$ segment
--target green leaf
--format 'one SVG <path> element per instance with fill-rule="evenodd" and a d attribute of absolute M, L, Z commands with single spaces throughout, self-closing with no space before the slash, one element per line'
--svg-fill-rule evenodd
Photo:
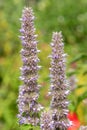
<path fill-rule="evenodd" d="M 85 87 L 87 87 L 87 84 L 81 84 L 83 85 L 78 85 L 77 89 Z"/>
<path fill-rule="evenodd" d="M 87 91 L 85 92 L 81 95 L 79 96 L 77 100 L 77 104 L 78 104 L 82 101 L 87 98 Z"/>
<path fill-rule="evenodd" d="M 78 56 L 73 59 L 70 63 L 71 64 L 80 60 L 84 60 L 87 59 L 87 54 L 79 54 Z"/>

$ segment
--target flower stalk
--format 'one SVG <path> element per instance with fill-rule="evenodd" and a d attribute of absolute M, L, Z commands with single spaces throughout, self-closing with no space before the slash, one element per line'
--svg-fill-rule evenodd
<path fill-rule="evenodd" d="M 61 32 L 57 33 L 59 32 L 54 32 L 52 37 L 52 41 L 51 45 L 52 49 L 52 53 L 50 57 L 51 57 L 51 65 L 50 72 L 51 84 L 50 89 L 52 98 L 51 102 L 52 118 L 53 122 L 54 120 L 54 130 L 67 130 L 67 128 L 68 128 L 70 124 L 68 118 L 67 119 L 68 110 L 68 106 L 69 102 L 67 98 L 67 96 L 69 93 L 68 85 L 69 87 L 66 77 L 66 64 L 65 66 L 66 60 L 66 54 L 64 52 L 64 45 L 62 36 Z"/>
<path fill-rule="evenodd" d="M 38 71 L 41 67 L 42 66 L 38 66 L 39 58 L 37 57 L 37 53 L 40 51 L 37 49 L 37 45 L 38 41 L 36 40 L 37 36 L 35 33 L 34 20 L 35 19 L 34 14 L 32 8 L 28 7 L 25 7 L 23 10 L 22 14 L 21 23 L 21 27 L 20 31 L 21 33 L 20 40 L 21 38 L 22 47 L 23 47 L 20 52 L 22 57 L 23 66 L 20 68 L 21 72 L 20 80 L 21 79 L 23 83 L 23 85 L 21 85 L 19 89 L 18 106 L 19 112 L 18 116 L 19 120 L 19 124 L 30 124 L 34 126 L 38 125 L 39 121 L 39 113 L 42 108 L 42 107 L 38 102 L 39 93 L 40 85 L 38 85 Z"/>

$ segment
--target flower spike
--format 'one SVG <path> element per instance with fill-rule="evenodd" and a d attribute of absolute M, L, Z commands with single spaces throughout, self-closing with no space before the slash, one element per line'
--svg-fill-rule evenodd
<path fill-rule="evenodd" d="M 69 93 L 68 85 L 65 72 L 66 70 L 66 64 L 65 66 L 66 60 L 66 54 L 64 52 L 64 45 L 62 36 L 61 32 L 57 33 L 59 32 L 54 32 L 53 34 L 51 46 L 52 48 L 52 53 L 50 57 L 51 57 L 51 65 L 50 72 L 51 84 L 50 89 L 52 98 L 51 102 L 52 118 L 53 122 L 54 120 L 54 124 L 55 130 L 67 130 L 67 128 L 68 128 L 70 124 L 68 118 L 67 119 L 68 110 L 68 106 L 69 102 L 67 98 L 67 96 Z"/>
<path fill-rule="evenodd" d="M 37 54 L 39 51 L 37 49 L 37 45 L 38 41 L 36 39 L 37 35 L 35 33 L 34 20 L 35 19 L 34 14 L 32 8 L 28 7 L 25 7 L 23 10 L 22 14 L 21 23 L 21 28 L 20 30 L 21 34 L 20 38 L 22 43 L 22 47 L 23 47 L 20 52 L 22 57 L 23 66 L 20 68 L 21 72 L 21 74 L 20 78 L 23 82 L 23 84 L 24 85 L 20 86 L 19 91 L 18 103 L 19 115 L 18 113 L 19 123 L 22 124 L 30 124 L 35 126 L 36 125 L 39 123 L 39 112 L 43 107 L 38 103 L 39 91 L 40 86 L 37 81 L 38 79 L 38 71 L 40 68 L 40 66 L 38 66 L 39 58 L 38 60 Z"/>

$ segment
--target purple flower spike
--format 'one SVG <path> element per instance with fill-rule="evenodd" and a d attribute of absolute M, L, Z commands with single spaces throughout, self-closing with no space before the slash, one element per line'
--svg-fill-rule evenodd
<path fill-rule="evenodd" d="M 32 8 L 29 8 L 25 7 L 22 14 L 21 23 L 21 30 L 20 28 L 21 35 L 20 37 L 22 44 L 23 47 L 20 52 L 22 57 L 23 66 L 20 68 L 21 72 L 21 74 L 20 78 L 23 82 L 23 84 L 19 89 L 18 106 L 19 112 L 18 116 L 19 120 L 19 124 L 29 124 L 36 125 L 38 124 L 40 120 L 39 119 L 39 111 L 43 108 L 37 101 L 39 96 L 39 92 L 40 84 L 39 86 L 37 82 L 38 78 L 38 70 L 42 67 L 38 66 L 38 64 L 39 60 L 37 56 L 37 54 L 39 51 L 37 49 L 37 45 L 38 41 L 36 39 L 37 35 L 35 34 L 34 21 L 35 18 L 33 12 Z"/>
<path fill-rule="evenodd" d="M 52 118 L 55 129 L 56 130 L 67 130 L 67 129 L 70 125 L 70 123 L 67 117 L 68 111 L 68 106 L 69 102 L 68 101 L 67 96 L 69 93 L 68 89 L 68 85 L 65 73 L 66 69 L 65 60 L 66 62 L 66 54 L 64 54 L 64 46 L 61 32 L 57 32 L 53 33 L 53 35 L 51 45 L 52 49 L 52 53 L 50 57 L 51 57 L 51 66 L 50 71 L 51 85 L 50 89 L 52 98 L 51 102 Z"/>

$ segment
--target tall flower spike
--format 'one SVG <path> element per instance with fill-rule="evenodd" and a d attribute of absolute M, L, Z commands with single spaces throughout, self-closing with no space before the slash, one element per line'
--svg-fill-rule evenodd
<path fill-rule="evenodd" d="M 66 70 L 66 64 L 65 66 L 66 59 L 65 61 L 66 54 L 64 52 L 64 45 L 61 32 L 57 32 L 53 33 L 53 34 L 51 46 L 52 48 L 52 53 L 50 57 L 51 57 L 51 66 L 50 71 L 51 85 L 50 89 L 52 98 L 51 103 L 52 115 L 52 119 L 54 122 L 54 124 L 55 130 L 67 130 L 67 128 L 68 128 L 70 124 L 69 125 L 69 120 L 67 119 L 68 109 L 68 105 L 69 103 L 67 99 L 67 95 L 69 94 L 68 85 L 66 78 L 65 72 Z"/>
<path fill-rule="evenodd" d="M 34 19 L 35 19 L 32 8 L 27 8 L 26 6 L 23 10 L 21 21 L 21 26 L 20 33 L 21 31 L 21 36 L 20 36 L 23 48 L 20 52 L 22 57 L 23 65 L 20 69 L 21 69 L 21 74 L 20 78 L 23 82 L 23 84 L 24 85 L 20 86 L 19 91 L 18 103 L 19 115 L 18 113 L 19 123 L 22 124 L 28 124 L 37 125 L 39 122 L 39 116 L 38 114 L 41 109 L 42 109 L 41 105 L 37 102 L 39 96 L 39 92 L 40 84 L 39 86 L 37 82 L 38 78 L 38 71 L 40 67 L 38 64 L 39 60 L 37 56 L 37 52 L 40 52 L 37 49 L 37 44 L 38 42 L 36 40 L 37 35 L 35 35 Z"/>

